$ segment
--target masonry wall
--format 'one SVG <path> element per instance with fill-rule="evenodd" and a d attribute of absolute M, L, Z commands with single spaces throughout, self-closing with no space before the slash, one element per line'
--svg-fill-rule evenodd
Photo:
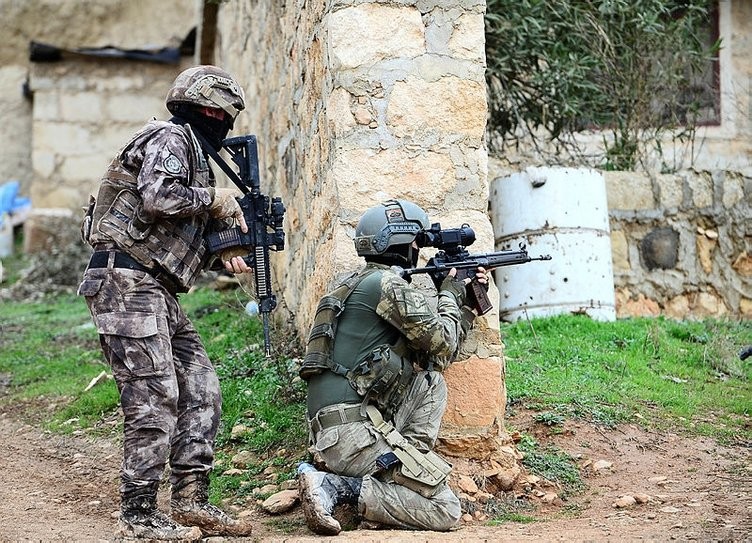
<path fill-rule="evenodd" d="M 364 209 L 391 197 L 410 199 L 425 208 L 433 219 L 448 228 L 470 222 L 479 236 L 473 248 L 485 252 L 493 247 L 493 234 L 487 213 L 487 154 L 484 142 L 486 112 L 483 17 L 486 3 L 482 0 L 446 1 L 314 1 L 288 8 L 270 0 L 253 3 L 228 3 L 220 5 L 217 60 L 242 80 L 251 105 L 239 126 L 262 136 L 262 187 L 286 201 L 289 250 L 275 257 L 275 269 L 287 309 L 300 335 L 306 337 L 318 299 L 338 277 L 362 264 L 353 247 L 354 228 Z M 500 444 L 505 396 L 497 314 L 480 319 L 460 361 L 447 373 L 451 402 L 443 423 L 442 440 L 447 453 L 483 455 Z"/>
<path fill-rule="evenodd" d="M 86 63 L 77 63 L 62 70 L 34 70 L 29 60 L 29 45 L 31 40 L 67 48 L 113 46 L 128 48 L 179 45 L 197 21 L 194 3 L 183 0 L 90 0 L 84 3 L 53 0 L 0 0 L 0 33 L 3 37 L 0 48 L 0 184 L 8 179 L 20 179 L 22 196 L 32 195 L 32 204 L 37 208 L 49 206 L 49 198 L 39 202 L 35 197 L 45 196 L 51 187 L 63 199 L 54 206 L 70 206 L 71 210 L 80 208 L 85 199 L 72 202 L 82 182 L 82 173 L 78 173 L 68 181 L 67 174 L 77 160 L 88 172 L 93 156 L 84 159 L 80 149 L 76 150 L 77 159 L 51 166 L 48 154 L 52 144 L 55 156 L 62 160 L 67 153 L 66 141 L 51 142 L 57 135 L 45 134 L 46 128 L 40 121 L 50 122 L 51 104 L 59 100 L 58 111 L 71 116 L 73 109 L 86 107 L 71 103 L 90 93 L 106 92 L 114 98 L 116 92 L 127 94 L 129 89 L 148 93 L 145 79 L 155 75 L 154 69 L 141 69 L 137 63 L 114 64 L 110 71 L 92 69 L 94 78 L 103 75 L 116 80 L 111 84 L 91 81 L 86 74 L 89 70 L 112 61 L 102 60 Z M 120 123 L 122 115 L 96 98 L 89 113 L 89 127 L 99 122 L 106 127 L 110 121 Z M 138 111 L 138 117 L 157 112 L 152 106 L 152 96 L 145 96 L 144 107 L 140 111 L 132 105 L 141 95 L 137 93 L 127 95 L 123 110 Z M 93 133 L 91 138 L 84 138 L 83 143 L 102 151 L 101 164 L 106 164 L 106 155 L 117 150 L 117 146 L 104 148 Z M 33 90 L 41 90 L 41 105 L 23 88 L 30 83 Z M 41 155 L 34 153 L 36 137 L 43 137 L 45 148 Z M 177 72 L 167 69 L 161 76 L 167 85 Z M 82 118 L 56 119 L 57 124 L 69 120 L 80 126 Z M 81 130 L 74 130 L 73 142 L 82 143 Z M 36 114 L 32 113 L 37 104 L 45 111 Z M 62 87 L 57 91 L 53 88 L 59 77 Z M 123 82 L 132 76 L 137 80 L 132 84 Z M 40 82 L 31 81 L 35 74 L 41 77 Z M 107 117 L 112 110 L 114 117 Z"/>

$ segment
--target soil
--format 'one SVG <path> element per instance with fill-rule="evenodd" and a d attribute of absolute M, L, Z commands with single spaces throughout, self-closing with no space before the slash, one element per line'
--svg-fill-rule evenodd
<path fill-rule="evenodd" d="M 608 429 L 581 422 L 567 422 L 555 430 L 532 421 L 531 413 L 518 410 L 509 422 L 518 430 L 534 435 L 541 445 L 555 445 L 578 460 L 587 489 L 578 494 L 546 504 L 534 495 L 561 493 L 554 487 L 527 494 L 525 515 L 534 522 L 506 522 L 492 527 L 485 519 L 464 521 L 450 533 L 360 530 L 344 532 L 332 539 L 365 543 L 381 541 L 429 542 L 440 541 L 626 541 L 643 540 L 752 541 L 752 451 L 747 443 L 723 447 L 710 439 L 649 430 L 630 424 Z M 11 406 L 0 407 L 0 454 L 4 484 L 0 484 L 0 541 L 112 541 L 117 519 L 118 502 L 117 491 L 120 447 L 116 440 L 79 435 L 63 436 L 44 432 L 32 424 L 20 422 Z M 235 541 L 313 542 L 323 539 L 308 532 L 299 506 L 284 515 L 268 516 L 252 501 L 245 507 L 232 510 L 254 520 L 254 537 Z M 613 504 L 625 494 L 648 501 L 617 509 Z M 467 472 L 468 466 L 455 461 L 455 469 Z M 166 503 L 166 496 L 160 495 L 160 503 Z"/>

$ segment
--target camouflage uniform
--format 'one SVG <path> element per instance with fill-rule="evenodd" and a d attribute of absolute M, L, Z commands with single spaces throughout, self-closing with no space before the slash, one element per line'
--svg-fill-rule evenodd
<path fill-rule="evenodd" d="M 189 127 L 153 120 L 121 150 L 103 178 L 88 240 L 107 261 L 89 265 L 78 291 L 85 298 L 100 336 L 100 342 L 119 389 L 124 417 L 124 456 L 121 475 L 121 493 L 126 496 L 146 487 L 153 488 L 160 480 L 169 457 L 171 483 L 196 474 L 207 474 L 213 464 L 213 445 L 220 418 L 221 400 L 218 378 L 196 331 L 178 303 L 175 293 L 186 291 L 207 263 L 203 234 L 210 222 L 209 210 L 214 194 L 214 179 Z M 128 266 L 117 264 L 124 257 Z"/>
<path fill-rule="evenodd" d="M 459 346 L 474 318 L 473 313 L 464 306 L 464 284 L 445 283 L 439 293 L 437 310 L 432 309 L 422 291 L 412 287 L 386 265 L 370 262 L 362 273 L 366 275 L 349 296 L 337 325 L 333 356 L 334 362 L 350 369 L 377 345 L 388 342 L 422 369 L 414 374 L 404 397 L 393 410 L 390 418 L 397 431 L 421 452 L 430 451 L 434 447 L 447 400 L 447 388 L 441 372 L 456 356 Z M 449 530 L 461 516 L 459 500 L 444 482 L 429 498 L 395 482 L 390 471 L 376 472 L 376 459 L 392 450 L 383 437 L 368 419 L 323 426 L 318 422 L 325 414 L 359 406 L 363 400 L 344 378 L 330 371 L 326 371 L 308 380 L 308 413 L 314 453 L 335 474 L 363 479 L 358 501 L 359 513 L 368 521 L 406 528 L 432 530 Z"/>

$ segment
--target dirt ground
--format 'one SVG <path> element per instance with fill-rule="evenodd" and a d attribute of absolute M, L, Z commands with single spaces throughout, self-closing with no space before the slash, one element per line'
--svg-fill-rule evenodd
<path fill-rule="evenodd" d="M 492 527 L 481 521 L 462 522 L 456 530 L 448 533 L 361 530 L 344 532 L 332 540 L 361 542 L 508 541 L 752 541 L 752 452 L 747 444 L 725 448 L 708 439 L 683 437 L 677 434 L 649 432 L 631 424 L 608 430 L 578 422 L 567 422 L 563 431 L 553 434 L 545 428 L 530 422 L 530 414 L 522 412 L 509 421 L 518 430 L 534 434 L 541 444 L 555 444 L 579 460 L 588 488 L 581 494 L 547 506 L 536 500 L 535 510 L 526 513 L 541 520 L 528 523 L 508 522 Z M 117 517 L 117 485 L 120 449 L 116 443 L 103 439 L 52 435 L 15 419 L 12 414 L 0 412 L 0 454 L 3 480 L 0 486 L 0 541 L 111 541 Z M 256 535 L 243 541 L 313 542 L 323 539 L 306 530 L 299 507 L 287 514 L 274 517 L 265 514 L 251 501 L 245 513 L 255 519 Z M 613 503 L 623 495 L 640 496 L 647 502 L 616 509 Z"/>

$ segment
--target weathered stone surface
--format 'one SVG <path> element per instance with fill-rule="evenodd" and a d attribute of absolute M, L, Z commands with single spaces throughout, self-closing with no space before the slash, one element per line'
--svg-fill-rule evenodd
<path fill-rule="evenodd" d="M 419 10 L 411 7 L 399 7 L 368 3 L 339 10 L 329 15 L 328 28 L 330 39 L 330 49 L 335 69 L 345 70 L 373 64 L 382 60 L 392 58 L 412 58 L 425 52 L 424 28 Z"/>
<path fill-rule="evenodd" d="M 668 300 L 665 306 L 664 312 L 666 316 L 678 319 L 686 319 L 690 314 L 690 303 L 687 295 L 682 294 L 674 297 Z"/>
<path fill-rule="evenodd" d="M 704 174 L 694 177 L 694 181 L 692 184 L 692 201 L 694 206 L 698 208 L 708 207 L 713 205 L 713 181 L 709 174 Z"/>
<path fill-rule="evenodd" d="M 273 514 L 279 514 L 287 512 L 295 506 L 299 500 L 298 490 L 282 490 L 269 497 L 261 504 L 261 508 L 268 513 Z"/>
<path fill-rule="evenodd" d="M 697 235 L 696 238 L 697 254 L 703 271 L 707 274 L 711 273 L 713 266 L 712 258 L 714 250 L 718 244 L 717 239 L 712 239 L 704 235 Z"/>
<path fill-rule="evenodd" d="M 472 143 L 479 144 L 483 136 L 486 116 L 485 87 L 481 82 L 465 80 L 449 75 L 434 82 L 412 77 L 405 80 L 396 82 L 391 94 L 387 111 L 387 123 L 395 135 L 402 137 L 409 135 L 425 136 L 433 132 L 438 132 L 439 136 L 460 135 L 468 137 Z"/>
<path fill-rule="evenodd" d="M 742 251 L 733 261 L 732 268 L 738 273 L 743 276 L 748 277 L 752 276 L 752 255 L 749 255 L 746 251 Z"/>
<path fill-rule="evenodd" d="M 70 209 L 62 208 L 52 209 L 32 209 L 23 225 L 24 239 L 24 253 L 31 254 L 42 251 L 48 251 L 56 247 L 64 247 L 76 239 L 78 235 L 79 219 L 73 215 Z"/>
<path fill-rule="evenodd" d="M 612 255 L 613 267 L 615 272 L 628 271 L 631 269 L 629 258 L 629 248 L 626 236 L 624 232 L 620 230 L 615 230 L 610 233 Z"/>
<path fill-rule="evenodd" d="M 465 13 L 458 18 L 455 22 L 455 26 L 448 43 L 448 48 L 453 57 L 481 62 L 485 61 L 484 39 L 485 33 L 483 14 L 479 13 Z"/>
<path fill-rule="evenodd" d="M 504 409 L 502 387 L 500 386 L 502 366 L 501 360 L 496 357 L 482 359 L 473 357 L 463 361 L 454 363 L 445 373 L 447 384 L 451 392 L 449 396 L 448 405 L 442 422 L 450 431 L 454 428 L 476 428 L 481 429 L 490 427 L 503 418 Z"/>
<path fill-rule="evenodd" d="M 655 203 L 650 180 L 646 175 L 635 172 L 626 172 L 603 172 L 606 183 L 608 206 L 609 210 L 640 210 L 651 209 L 655 207 Z"/>
<path fill-rule="evenodd" d="M 621 300 L 617 296 L 617 314 L 621 317 L 654 317 L 660 315 L 660 305 L 654 300 L 646 297 L 640 292 L 636 298 L 623 299 Z"/>
<path fill-rule="evenodd" d="M 680 176 L 673 174 L 663 174 L 655 176 L 660 194 L 660 200 L 659 205 L 664 208 L 672 209 L 681 206 L 683 201 L 683 180 Z"/>

